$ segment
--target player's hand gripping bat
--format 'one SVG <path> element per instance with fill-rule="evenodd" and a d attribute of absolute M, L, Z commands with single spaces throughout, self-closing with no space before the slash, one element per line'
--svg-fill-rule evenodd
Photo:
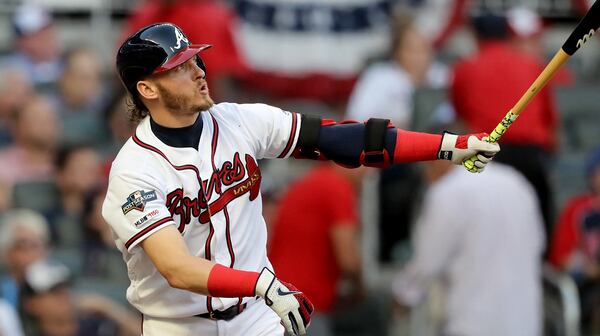
<path fill-rule="evenodd" d="M 563 45 L 530 87 L 496 127 L 486 141 L 493 142 L 497 142 L 528 104 L 547 83 L 562 65 L 593 36 L 597 29 L 600 28 L 600 0 L 597 0 L 579 23 Z M 478 171 L 474 165 L 476 155 L 462 162 L 466 169 L 471 172 L 476 172 Z"/>

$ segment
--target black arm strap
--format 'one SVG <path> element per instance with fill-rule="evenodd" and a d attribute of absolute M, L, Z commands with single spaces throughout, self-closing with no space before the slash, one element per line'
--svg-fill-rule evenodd
<path fill-rule="evenodd" d="M 390 120 L 384 119 L 371 118 L 366 122 L 364 137 L 364 160 L 365 164 L 374 164 L 383 162 L 385 158 L 384 154 L 386 133 Z"/>
<path fill-rule="evenodd" d="M 321 126 L 321 118 L 317 116 L 303 114 L 302 116 L 300 132 L 299 137 L 297 142 L 297 146 L 300 150 L 301 155 L 306 158 L 311 159 L 317 159 L 319 156 L 318 144 Z"/>
<path fill-rule="evenodd" d="M 296 158 L 319 160 L 332 160 L 339 164 L 349 167 L 357 167 L 361 165 L 373 167 L 384 167 L 390 164 L 390 153 L 394 153 L 396 141 L 396 128 L 389 128 L 390 120 L 380 119 L 371 119 L 364 123 L 344 123 L 338 124 L 332 122 L 322 126 L 321 117 L 302 115 L 300 134 L 298 139 L 294 156 Z"/>

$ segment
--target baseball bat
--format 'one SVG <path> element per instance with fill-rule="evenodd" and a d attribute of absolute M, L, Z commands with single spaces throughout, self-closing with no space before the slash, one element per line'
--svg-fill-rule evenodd
<path fill-rule="evenodd" d="M 597 29 L 600 28 L 600 0 L 596 0 L 591 7 L 575 28 L 563 45 L 554 56 L 530 87 L 510 110 L 492 132 L 487 141 L 494 143 L 498 141 L 529 103 L 544 87 L 562 65 L 593 36 Z M 462 163 L 469 172 L 476 172 L 477 168 L 473 165 L 477 159 L 475 155 Z"/>

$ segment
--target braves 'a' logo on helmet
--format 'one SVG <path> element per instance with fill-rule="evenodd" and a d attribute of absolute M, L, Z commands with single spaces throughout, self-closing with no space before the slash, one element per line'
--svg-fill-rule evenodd
<path fill-rule="evenodd" d="M 175 31 L 176 43 L 174 46 L 170 47 L 173 52 L 175 52 L 175 50 L 177 50 L 181 49 L 182 45 L 181 41 L 185 42 L 185 46 L 189 45 L 189 41 L 182 31 L 176 27 L 174 27 Z"/>

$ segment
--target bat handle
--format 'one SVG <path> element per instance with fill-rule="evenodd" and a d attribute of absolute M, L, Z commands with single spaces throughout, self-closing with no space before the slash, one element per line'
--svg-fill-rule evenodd
<path fill-rule="evenodd" d="M 485 140 L 491 143 L 496 143 L 507 130 L 513 122 L 518 118 L 518 114 L 513 113 L 511 109 L 505 116 L 502 120 Z M 479 170 L 474 164 L 477 159 L 476 155 L 475 155 L 468 159 L 463 162 L 463 166 L 470 172 L 478 174 Z"/>

